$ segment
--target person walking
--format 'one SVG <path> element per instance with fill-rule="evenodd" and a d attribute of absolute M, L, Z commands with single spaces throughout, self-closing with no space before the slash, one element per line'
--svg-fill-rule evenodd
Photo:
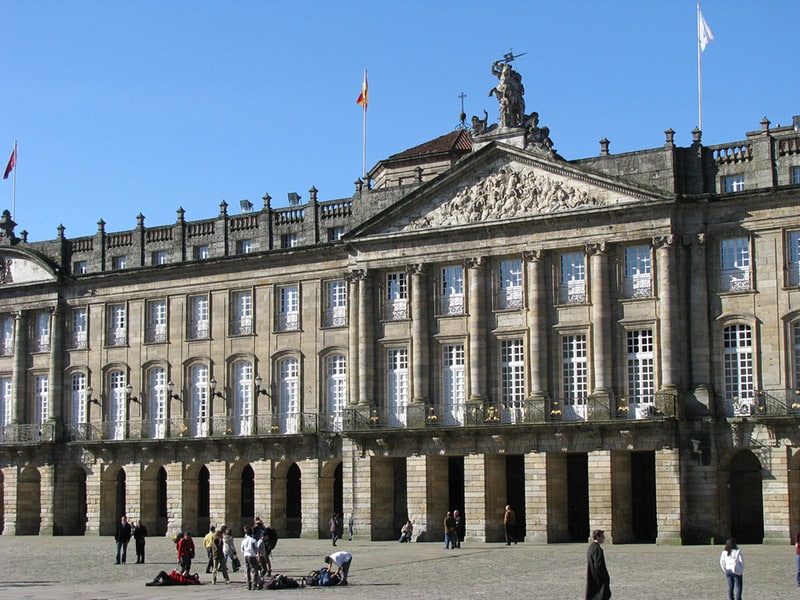
<path fill-rule="evenodd" d="M 340 580 L 339 585 L 348 585 L 348 575 L 353 556 L 349 552 L 343 551 L 338 551 L 324 558 L 324 562 L 328 565 L 328 572 L 332 575 L 340 575 Z"/>
<path fill-rule="evenodd" d="M 115 564 L 126 564 L 127 547 L 132 535 L 132 529 L 131 525 L 128 521 L 127 516 L 123 515 L 115 530 L 116 552 L 116 559 Z"/>
<path fill-rule="evenodd" d="M 329 529 L 332 541 L 332 544 L 335 548 L 336 542 L 339 538 L 340 525 L 339 523 L 338 514 L 334 513 L 331 518 L 329 522 Z"/>
<path fill-rule="evenodd" d="M 133 537 L 135 541 L 136 559 L 136 564 L 144 564 L 145 560 L 145 539 L 147 536 L 147 530 L 142 521 L 138 520 L 135 527 L 133 529 Z"/>
<path fill-rule="evenodd" d="M 605 541 L 604 531 L 599 529 L 592 532 L 592 541 L 589 546 L 587 553 L 587 569 L 586 600 L 607 600 L 611 598 L 610 583 L 610 577 L 606 565 L 604 557 L 604 553 L 600 545 Z"/>
<path fill-rule="evenodd" d="M 348 521 L 348 525 L 349 541 L 353 541 L 354 523 L 354 514 L 355 513 L 351 512 Z"/>
<path fill-rule="evenodd" d="M 463 533 L 464 528 L 463 519 L 460 514 L 458 510 L 453 510 L 453 517 L 455 522 L 454 539 L 456 548 L 461 548 L 461 542 L 463 539 Z"/>
<path fill-rule="evenodd" d="M 516 534 L 516 516 L 510 505 L 506 505 L 503 520 L 506 544 L 506 545 L 511 545 L 512 541 L 515 545 L 517 543 Z"/>
<path fill-rule="evenodd" d="M 224 555 L 226 559 L 231 561 L 231 570 L 236 573 L 240 567 L 240 562 L 237 555 L 233 535 L 230 527 L 226 526 L 223 526 Z"/>
<path fill-rule="evenodd" d="M 726 543 L 720 557 L 720 566 L 726 576 L 728 587 L 728 596 L 729 600 L 742 600 L 743 573 L 744 561 L 742 553 L 736 544 L 734 538 L 729 538 Z"/>
<path fill-rule="evenodd" d="M 244 529 L 244 534 L 241 542 L 240 549 L 245 562 L 248 590 L 257 589 L 261 589 L 263 586 L 259 572 L 257 541 L 253 536 L 253 528 L 247 525 Z"/>
<path fill-rule="evenodd" d="M 191 574 L 191 564 L 195 554 L 195 546 L 190 531 L 186 531 L 177 544 L 177 554 L 182 573 L 187 576 Z"/>
<path fill-rule="evenodd" d="M 798 586 L 800 586 L 800 530 L 797 531 L 795 538 L 795 546 L 797 566 L 797 570 L 796 581 Z"/>
<path fill-rule="evenodd" d="M 443 524 L 444 528 L 444 537 L 445 549 L 453 548 L 453 549 L 457 548 L 456 527 L 456 522 L 449 510 L 446 514 Z"/>
<path fill-rule="evenodd" d="M 202 544 L 203 548 L 206 550 L 208 559 L 206 570 L 206 573 L 211 573 L 213 566 L 213 559 L 212 555 L 213 549 L 213 541 L 215 537 L 215 526 L 212 525 L 210 528 L 208 533 L 204 536 Z"/>
<path fill-rule="evenodd" d="M 224 551 L 223 532 L 221 528 L 215 535 L 212 542 L 212 555 L 213 559 L 212 584 L 217 584 L 217 572 L 221 572 L 224 578 L 226 585 L 230 583 Z"/>

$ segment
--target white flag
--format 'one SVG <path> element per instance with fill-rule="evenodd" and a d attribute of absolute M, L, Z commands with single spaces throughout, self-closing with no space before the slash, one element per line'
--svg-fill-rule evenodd
<path fill-rule="evenodd" d="M 710 29 L 701 12 L 699 4 L 698 5 L 698 38 L 701 52 L 704 51 L 708 44 L 714 41 L 714 36 Z"/>

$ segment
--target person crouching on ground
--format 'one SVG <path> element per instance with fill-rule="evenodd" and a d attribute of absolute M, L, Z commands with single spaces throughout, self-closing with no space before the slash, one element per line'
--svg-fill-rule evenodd
<path fill-rule="evenodd" d="M 348 575 L 352 560 L 352 556 L 349 552 L 343 551 L 339 551 L 327 556 L 325 556 L 324 561 L 328 566 L 328 572 L 332 575 L 339 575 L 340 579 L 339 585 L 348 585 Z"/>

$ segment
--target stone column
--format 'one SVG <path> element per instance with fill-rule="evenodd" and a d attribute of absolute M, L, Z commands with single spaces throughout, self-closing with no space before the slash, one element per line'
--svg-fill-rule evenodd
<path fill-rule="evenodd" d="M 657 255 L 659 312 L 660 316 L 660 326 L 661 390 L 674 390 L 676 386 L 677 360 L 678 353 L 674 353 L 675 347 L 675 292 L 673 288 L 672 263 L 673 235 L 654 238 L 653 242 Z"/>
<path fill-rule="evenodd" d="M 359 370 L 356 366 L 360 364 L 359 355 L 360 334 L 359 327 L 360 301 L 359 294 L 359 279 L 363 271 L 354 271 L 346 275 L 348 299 L 348 355 L 347 364 L 348 386 L 348 405 L 356 405 L 359 400 Z"/>
<path fill-rule="evenodd" d="M 428 325 L 430 300 L 428 290 L 427 272 L 424 264 L 415 264 L 408 268 L 411 278 L 411 298 L 412 374 L 411 402 L 417 404 L 425 404 L 429 396 L 429 387 L 431 378 L 430 367 Z"/>
<path fill-rule="evenodd" d="M 483 402 L 487 397 L 486 365 L 488 364 L 487 357 L 487 344 L 486 325 L 488 300 L 485 269 L 486 259 L 481 257 L 466 260 L 468 280 L 468 305 L 469 317 L 468 324 L 469 346 L 469 401 Z"/>
<path fill-rule="evenodd" d="M 176 532 L 183 531 L 183 464 L 180 462 L 175 462 L 164 465 L 167 475 L 167 530 L 168 534 Z"/>
<path fill-rule="evenodd" d="M 64 402 L 63 385 L 63 358 L 65 354 L 64 341 L 64 309 L 60 306 L 55 306 L 51 315 L 51 329 L 50 364 L 48 376 L 48 389 L 49 423 L 52 428 L 53 439 L 61 439 L 60 430 L 63 423 L 63 406 Z"/>
<path fill-rule="evenodd" d="M 768 463 L 764 466 L 768 467 L 768 476 L 763 477 L 762 488 L 762 500 L 764 520 L 764 543 L 786 544 L 787 534 L 791 529 L 790 521 L 788 477 L 791 449 L 782 452 L 777 449 L 769 455 Z"/>
<path fill-rule="evenodd" d="M 358 368 L 358 380 L 359 384 L 358 405 L 365 407 L 373 406 L 375 402 L 374 393 L 374 325 L 373 292 L 371 278 L 366 271 L 362 271 L 359 277 L 358 285 L 359 289 L 358 296 L 358 329 L 359 333 L 358 354 L 359 361 Z"/>
<path fill-rule="evenodd" d="M 0 468 L 3 474 L 3 522 L 4 524 L 2 534 L 5 536 L 11 536 L 16 535 L 17 515 L 18 481 L 19 470 L 16 465 Z"/>
<path fill-rule="evenodd" d="M 590 257 L 591 297 L 591 310 L 593 329 L 593 341 L 592 350 L 594 381 L 593 395 L 600 405 L 610 400 L 611 388 L 611 367 L 613 363 L 611 345 L 611 311 L 609 289 L 609 273 L 607 247 L 606 242 L 587 244 L 586 250 Z"/>
<path fill-rule="evenodd" d="M 254 516 L 260 516 L 265 523 L 269 523 L 273 522 L 272 492 L 272 463 L 268 460 L 257 460 L 249 463 L 254 473 Z"/>
<path fill-rule="evenodd" d="M 14 343 L 14 367 L 12 375 L 12 412 L 10 420 L 11 423 L 23 423 L 26 421 L 25 406 L 27 363 L 27 313 L 22 311 L 18 311 L 14 313 L 15 320 Z"/>
<path fill-rule="evenodd" d="M 479 454 L 470 454 L 464 457 L 464 514 L 466 529 L 465 539 L 477 542 L 484 542 L 488 541 L 489 520 L 495 517 L 491 512 L 493 507 L 487 505 L 487 480 L 485 460 L 485 455 Z M 502 527 L 502 512 L 499 520 Z"/>
<path fill-rule="evenodd" d="M 613 542 L 614 525 L 612 511 L 612 471 L 611 450 L 590 452 L 588 456 L 589 511 L 590 519 L 590 530 L 603 529 L 609 542 Z"/>
<path fill-rule="evenodd" d="M 429 481 L 426 456 L 411 456 L 406 459 L 407 481 L 407 498 L 408 518 L 414 522 L 414 528 L 413 541 L 423 532 L 430 532 L 429 525 L 435 528 L 435 521 L 429 522 L 427 503 L 427 493 Z M 425 541 L 435 539 L 428 535 Z"/>
<path fill-rule="evenodd" d="M 320 515 L 320 510 L 319 506 L 320 500 L 319 488 L 320 484 L 319 477 L 319 465 L 317 459 L 307 459 L 296 463 L 301 471 L 301 512 L 302 516 L 301 529 L 301 538 L 319 539 L 320 533 L 319 529 Z"/>
<path fill-rule="evenodd" d="M 680 451 L 676 449 L 663 449 L 655 452 L 656 503 L 657 525 L 658 532 L 657 543 L 681 544 L 682 513 L 681 506 L 682 486 L 680 467 Z"/>
<path fill-rule="evenodd" d="M 227 477 L 227 466 L 225 461 L 214 461 L 206 464 L 209 474 L 209 526 L 215 525 L 217 526 L 226 522 L 226 510 L 227 486 L 225 485 Z"/>
<path fill-rule="evenodd" d="M 544 544 L 548 542 L 548 509 L 547 462 L 545 453 L 529 453 L 524 456 L 525 482 L 526 530 L 526 541 Z"/>
<path fill-rule="evenodd" d="M 527 270 L 528 302 L 528 346 L 530 381 L 530 397 L 543 400 L 547 394 L 548 387 L 547 372 L 547 342 L 548 338 L 547 321 L 547 298 L 544 274 L 543 257 L 544 253 L 541 249 L 523 253 Z"/>
<path fill-rule="evenodd" d="M 92 458 L 91 468 L 87 474 L 86 481 L 86 501 L 87 505 L 86 526 L 86 530 L 85 535 L 93 535 L 97 536 L 100 534 L 101 514 L 102 476 L 102 468 L 96 458 Z"/>
<path fill-rule="evenodd" d="M 696 399 L 707 411 L 711 409 L 711 381 L 710 334 L 708 304 L 707 246 L 704 233 L 700 233 L 686 240 L 691 252 L 688 312 L 689 314 L 689 331 L 688 331 L 691 373 L 691 385 Z"/>

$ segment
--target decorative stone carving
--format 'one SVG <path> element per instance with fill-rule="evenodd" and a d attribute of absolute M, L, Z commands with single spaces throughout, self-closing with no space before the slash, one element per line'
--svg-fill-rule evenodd
<path fill-rule="evenodd" d="M 582 208 L 602 206 L 606 203 L 590 195 L 587 191 L 568 184 L 564 181 L 530 171 L 520 171 L 505 165 L 494 173 L 465 188 L 431 212 L 412 221 L 405 229 L 410 230 L 459 225 L 518 217 L 569 211 Z"/>
<path fill-rule="evenodd" d="M 501 127 L 523 127 L 525 109 L 524 94 L 524 88 L 521 75 L 513 69 L 508 62 L 496 61 L 492 64 L 491 73 L 499 79 L 497 85 L 489 91 L 489 96 L 495 95 L 499 102 Z"/>

